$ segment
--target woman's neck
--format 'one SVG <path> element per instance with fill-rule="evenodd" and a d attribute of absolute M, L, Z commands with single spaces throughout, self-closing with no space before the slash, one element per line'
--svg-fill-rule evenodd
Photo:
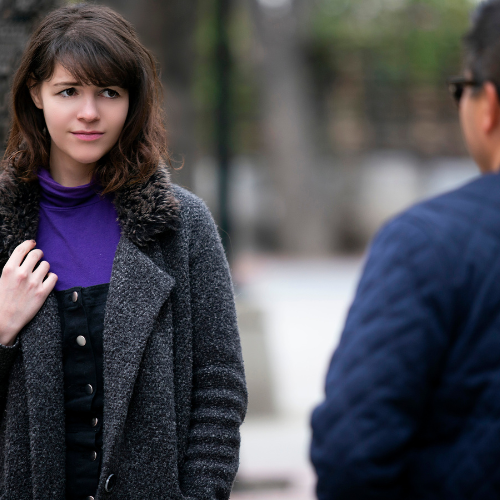
<path fill-rule="evenodd" d="M 76 187 L 88 184 L 90 183 L 92 177 L 90 172 L 88 175 L 82 175 L 81 176 L 82 172 L 76 173 L 69 171 L 58 171 L 51 168 L 50 173 L 53 180 L 62 186 L 67 187 Z"/>
<path fill-rule="evenodd" d="M 53 180 L 65 187 L 76 187 L 91 183 L 92 178 L 92 173 L 95 167 L 95 163 L 83 164 L 75 161 L 68 157 L 58 157 L 64 155 L 59 155 L 51 147 L 50 164 L 50 173 Z"/>

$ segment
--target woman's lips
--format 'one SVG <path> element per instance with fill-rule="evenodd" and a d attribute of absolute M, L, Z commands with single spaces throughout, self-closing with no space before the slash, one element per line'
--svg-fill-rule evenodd
<path fill-rule="evenodd" d="M 93 131 L 89 132 L 81 131 L 75 131 L 77 132 L 72 132 L 73 135 L 78 138 L 85 141 L 92 141 L 100 138 L 103 134 L 102 132 Z"/>

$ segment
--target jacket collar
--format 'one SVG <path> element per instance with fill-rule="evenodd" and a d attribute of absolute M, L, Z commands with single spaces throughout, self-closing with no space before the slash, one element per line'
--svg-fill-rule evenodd
<path fill-rule="evenodd" d="M 174 195 L 168 171 L 164 167 L 160 167 L 146 182 L 125 186 L 114 195 L 114 203 L 123 235 L 138 246 L 143 247 L 154 240 L 161 234 L 177 228 L 179 204 Z M 17 245 L 26 240 L 36 238 L 39 216 L 40 185 L 37 181 L 27 183 L 21 180 L 13 167 L 9 166 L 0 175 L 0 269 L 2 268 Z"/>

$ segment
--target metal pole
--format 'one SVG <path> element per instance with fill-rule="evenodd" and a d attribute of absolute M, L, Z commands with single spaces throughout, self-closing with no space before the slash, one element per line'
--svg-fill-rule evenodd
<path fill-rule="evenodd" d="M 226 253 L 230 258 L 230 242 L 231 228 L 229 210 L 229 176 L 231 149 L 230 144 L 230 97 L 231 87 L 230 83 L 231 73 L 231 60 L 229 46 L 228 26 L 231 0 L 216 0 L 217 4 L 216 11 L 217 36 L 216 49 L 216 60 L 215 64 L 217 79 L 216 126 L 216 139 L 219 168 L 219 225 L 222 240 Z"/>

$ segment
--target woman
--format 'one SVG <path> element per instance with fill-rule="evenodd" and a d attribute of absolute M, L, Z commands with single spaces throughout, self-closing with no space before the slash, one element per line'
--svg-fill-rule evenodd
<path fill-rule="evenodd" d="M 168 158 L 159 102 L 159 82 L 152 57 L 140 43 L 131 25 L 109 8 L 91 5 L 61 7 L 47 16 L 31 38 L 13 82 L 13 121 L 0 182 L 0 321 L 0 499 L 79 499 L 118 498 L 227 499 L 238 466 L 239 430 L 246 408 L 246 390 L 229 271 L 216 229 L 206 206 L 193 195 L 171 183 L 164 163 Z"/>

